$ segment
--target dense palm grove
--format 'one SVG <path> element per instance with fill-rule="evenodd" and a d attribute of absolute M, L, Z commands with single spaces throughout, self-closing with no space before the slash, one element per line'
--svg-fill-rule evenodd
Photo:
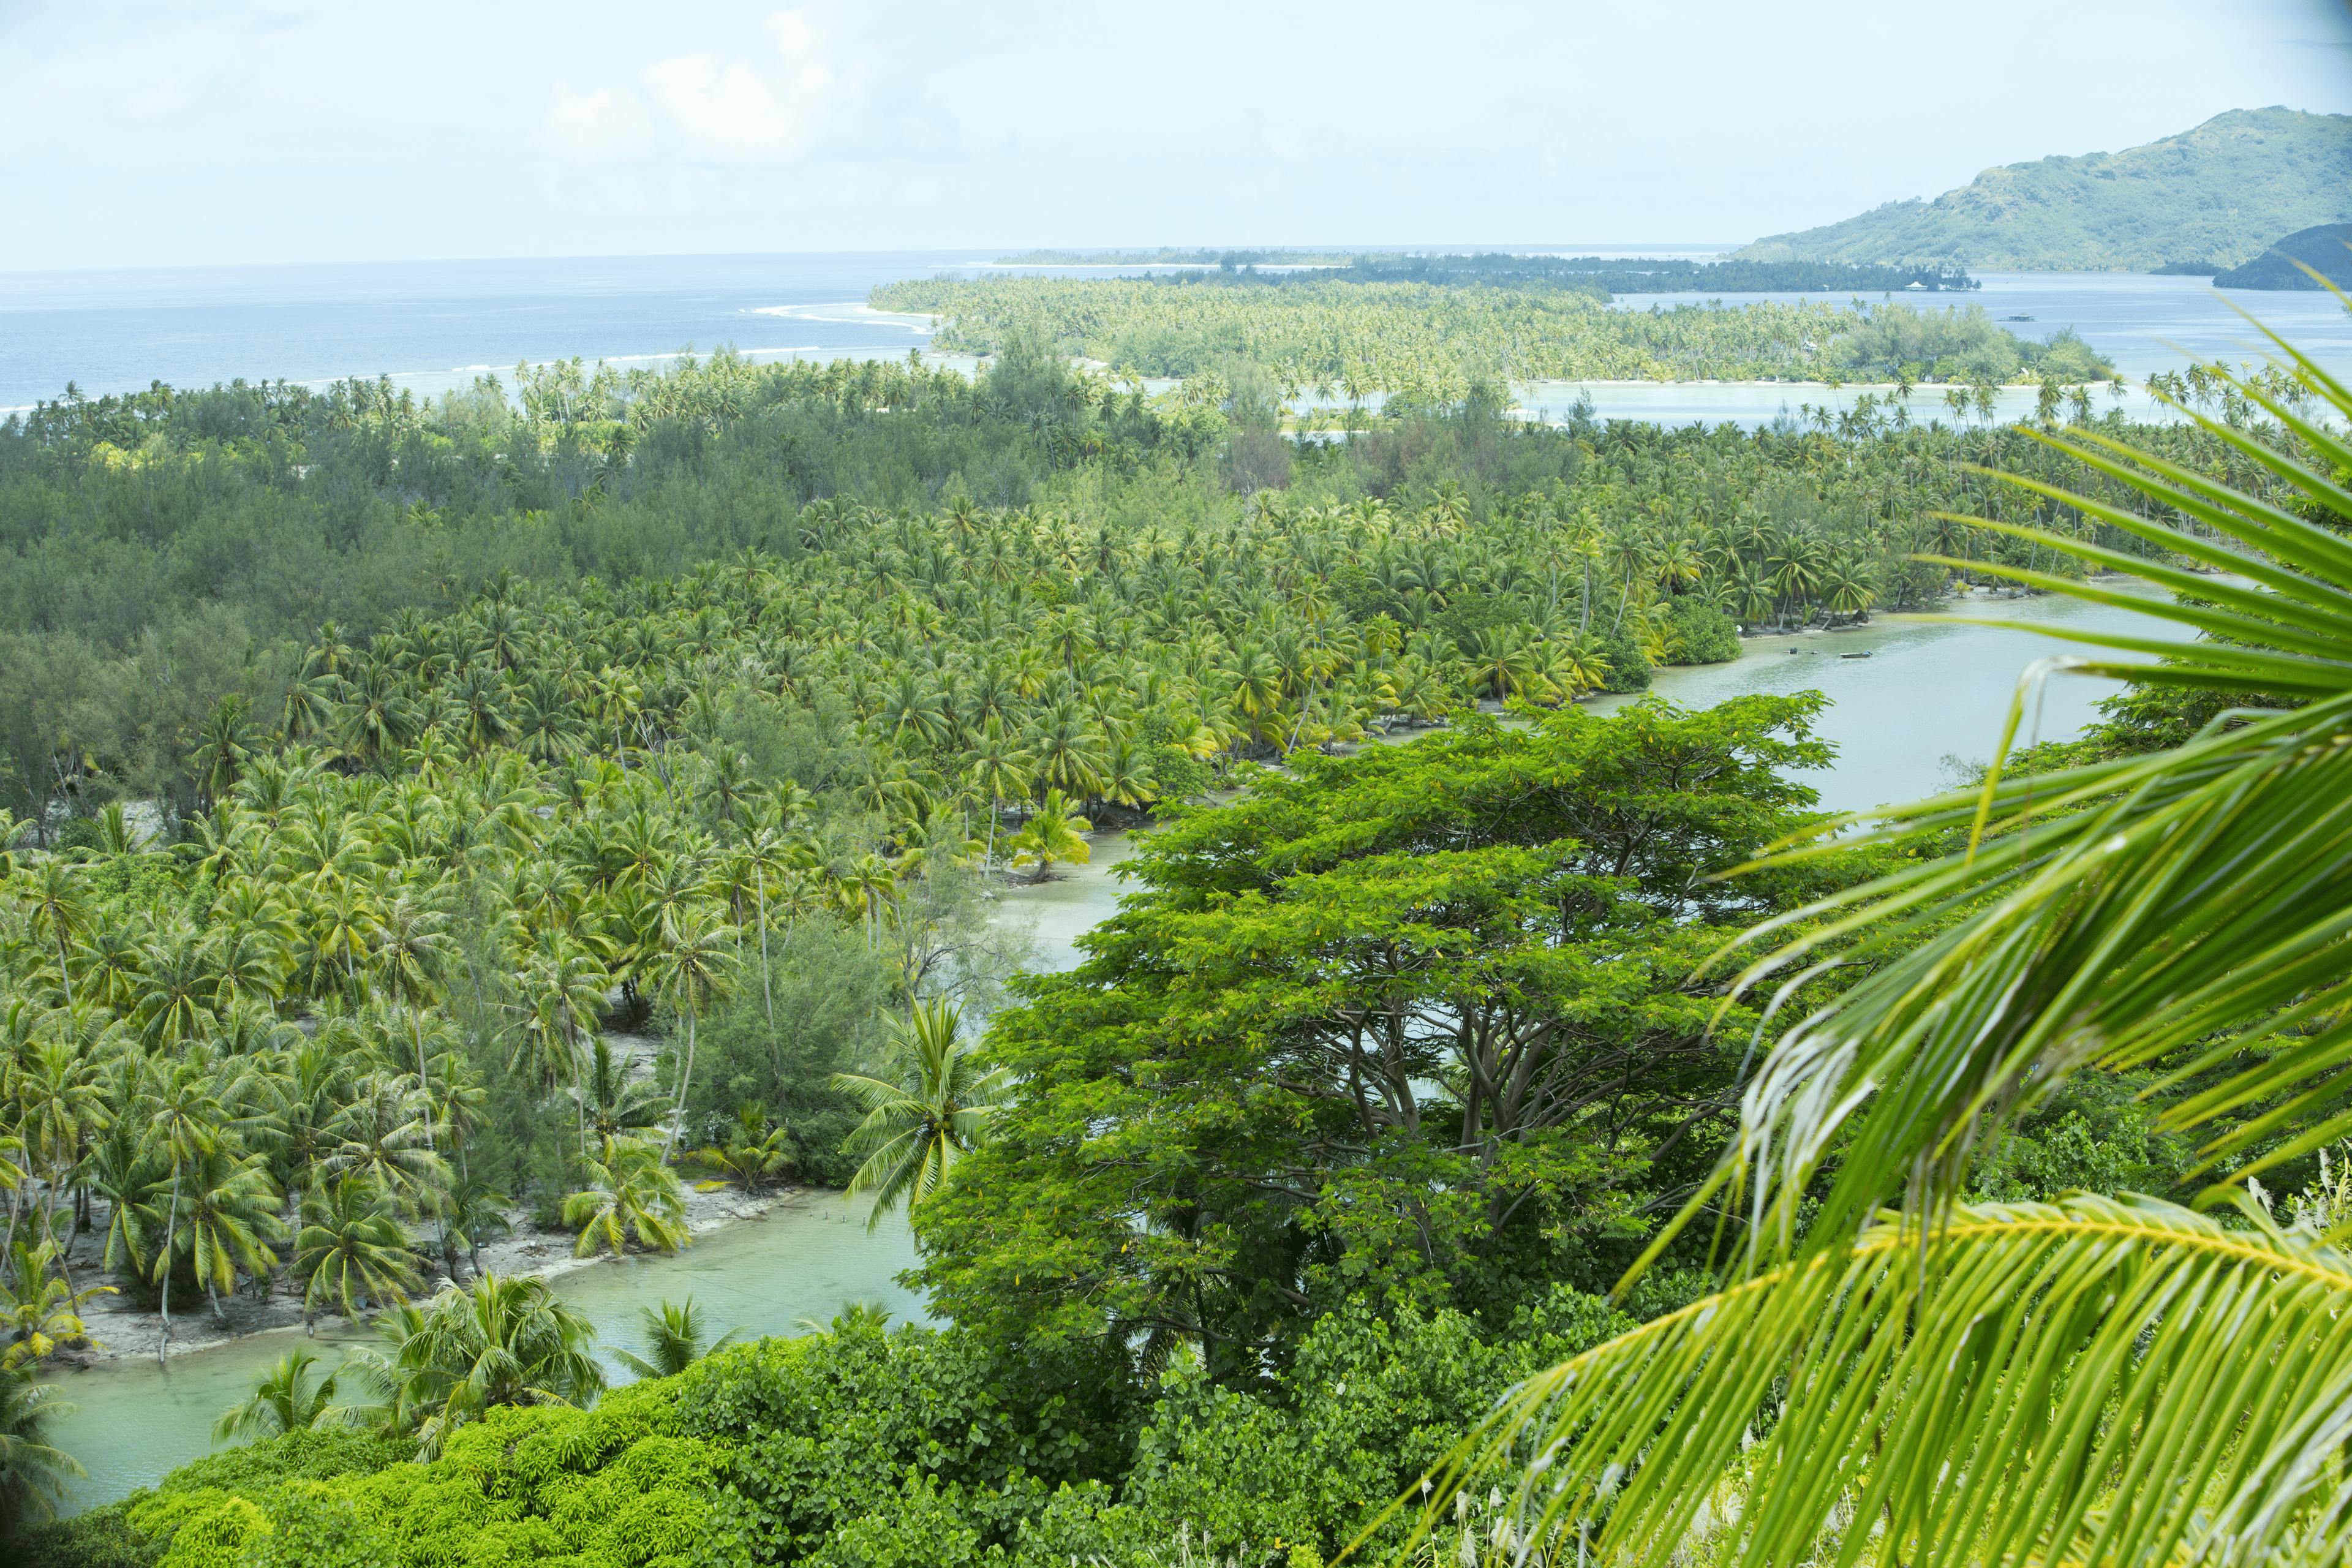
<path fill-rule="evenodd" d="M 287 1444 L 50 1538 L 58 1561 L 437 1560 L 487 1529 L 509 1559 L 940 1562 L 1262 1551 L 1319 1562 L 1510 1382 L 1610 1331 L 1598 1289 L 1713 1156 L 1738 1080 L 1685 977 L 1708 942 L 1819 888 L 1802 880 L 1718 900 L 1704 879 L 1809 820 L 1807 702 L 1601 723 L 1571 700 L 1737 651 L 1737 633 L 1932 605 L 1984 562 L 2065 572 L 2042 543 L 1937 518 L 1965 509 L 2128 550 L 2120 528 L 1975 477 L 1982 461 L 2128 497 L 2018 431 L 1848 419 L 1778 431 L 1520 426 L 1478 398 L 1294 450 L 1247 396 L 1123 393 L 1018 347 L 977 383 L 913 364 L 751 367 L 726 357 L 661 377 L 553 369 L 427 407 L 361 385 L 66 401 L 0 430 L 0 539 L 12 553 L 0 701 L 16 847 L 0 889 L 11 1365 L 72 1348 L 81 1293 L 111 1283 L 168 1318 L 268 1294 L 389 1325 L 363 1433 L 340 1434 L 284 1372 Z M 558 1228 L 585 1251 L 682 1245 L 686 1164 L 752 1186 L 789 1172 L 915 1201 L 931 1285 L 957 1326 L 886 1333 L 871 1321 L 736 1351 L 585 1414 L 598 1384 L 575 1321 L 534 1281 L 484 1275 L 475 1254 L 509 1225 Z M 1020 945 L 984 915 L 988 882 L 1085 856 L 1084 829 L 1197 798 L 1286 759 L 1292 775 L 1147 856 L 1146 899 L 1068 979 L 1011 981 Z M 2258 487 L 2271 478 L 2207 433 L 2139 431 L 2182 462 Z M 1445 738 L 1346 763 L 1320 757 L 1385 730 L 1449 725 Z M 957 1005 L 998 1015 L 989 1076 L 957 1033 Z M 1467 718 L 1482 700 L 1563 710 L 1517 733 Z M 980 1184 L 940 1179 L 989 1122 Z M 1479 1050 L 1451 1045 L 1449 1023 L 1486 1010 Z M 13 1506 L 36 1505 L 32 1457 L 10 1468 Z M 1344 1392 L 1366 1379 L 1396 1394 L 1369 1416 Z M 224 1512 L 215 1486 L 279 1489 Z M 1400 1029 L 1385 1057 L 1359 1037 L 1382 1016 Z"/>
<path fill-rule="evenodd" d="M 1617 310 L 1591 295 L 1539 282 L 1534 286 L 1182 276 L 1139 279 L 982 279 L 896 282 L 873 291 L 877 307 L 940 316 L 937 347 L 992 353 L 1027 336 L 1139 375 L 1194 377 L 1245 361 L 1288 385 L 1358 405 L 1376 395 L 1419 407 L 1456 403 L 1477 385 L 1513 380 L 1754 380 L 2082 384 L 2112 378 L 2113 367 L 2069 333 L 2044 343 L 2018 339 L 1982 312 L 1803 302 Z"/>

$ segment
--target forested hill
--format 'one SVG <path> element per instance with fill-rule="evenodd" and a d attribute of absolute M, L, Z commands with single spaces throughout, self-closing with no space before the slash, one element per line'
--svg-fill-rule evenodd
<path fill-rule="evenodd" d="M 1831 226 L 1765 237 L 1734 254 L 1735 258 L 1765 261 L 1801 259 L 1890 265 L 1942 264 L 1998 270 L 2149 270 L 2168 262 L 2243 263 L 2291 231 L 2352 218 L 2352 116 L 2319 115 L 2276 107 L 2223 113 L 2186 132 L 2118 153 L 2053 157 L 1988 169 L 1969 184 L 1928 201 L 1895 202 Z"/>

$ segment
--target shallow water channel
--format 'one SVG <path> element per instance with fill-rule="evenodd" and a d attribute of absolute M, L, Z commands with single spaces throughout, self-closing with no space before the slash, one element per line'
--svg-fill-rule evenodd
<path fill-rule="evenodd" d="M 2084 630 L 2158 625 L 2127 612 L 2053 598 L 2013 600 L 1977 597 L 1941 613 L 1844 631 L 1750 639 L 1732 663 L 1660 671 L 1654 691 L 1689 707 L 1743 694 L 1820 689 L 1833 700 L 1817 727 L 1839 750 L 1835 765 L 1811 777 L 1827 808 L 1849 810 L 1932 793 L 1956 782 L 1948 757 L 1976 763 L 1989 759 L 2024 668 L 2066 646 L 2032 632 L 1967 625 L 1969 616 Z M 748 1336 L 802 1332 L 802 1320 L 825 1321 L 852 1301 L 880 1302 L 901 1320 L 922 1318 L 921 1302 L 894 1279 L 915 1260 L 910 1234 L 900 1217 L 868 1235 L 860 1205 L 814 1193 L 761 1218 L 737 1222 L 701 1237 L 676 1258 L 604 1261 L 557 1278 L 560 1296 L 589 1317 L 605 1345 L 635 1345 L 641 1307 L 690 1294 L 706 1309 L 713 1331 L 737 1326 Z M 175 1357 L 166 1371 L 142 1356 L 63 1376 L 60 1393 L 79 1409 L 53 1425 L 54 1440 L 83 1462 L 90 1476 L 69 1491 L 68 1510 L 120 1497 L 209 1449 L 212 1420 L 247 1393 L 261 1371 L 304 1338 L 291 1328 Z M 1058 971 L 1077 962 L 1074 941 L 1113 910 L 1127 885 L 1113 873 L 1133 846 L 1126 834 L 1097 835 L 1091 863 L 1061 868 L 1053 882 L 1007 888 L 1001 900 L 1009 919 L 1034 920 L 1039 968 Z M 2063 675 L 2049 681 L 2021 741 L 2076 734 L 2110 684 Z M 330 1369 L 357 1335 L 321 1336 L 310 1342 Z M 1603 711 L 1631 699 L 1600 699 Z"/>

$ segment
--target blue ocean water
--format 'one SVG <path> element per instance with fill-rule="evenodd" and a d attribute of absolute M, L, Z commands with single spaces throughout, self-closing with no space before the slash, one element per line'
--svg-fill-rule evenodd
<path fill-rule="evenodd" d="M 905 321 L 867 317 L 862 301 L 876 284 L 956 268 L 971 258 L 917 254 L 833 254 L 383 263 L 0 274 L 0 410 L 58 395 L 70 381 L 89 395 L 143 388 L 153 381 L 197 386 L 236 378 L 315 382 L 388 374 L 423 394 L 467 384 L 480 372 L 571 356 L 641 363 L 725 344 L 765 357 L 903 353 L 929 339 Z"/>

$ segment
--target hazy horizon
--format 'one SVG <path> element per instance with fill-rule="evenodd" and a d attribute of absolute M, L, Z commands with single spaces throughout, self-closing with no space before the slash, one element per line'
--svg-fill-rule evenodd
<path fill-rule="evenodd" d="M 2187 0 L 2051 8 L 1995 0 L 1965 16 L 1898 13 L 1849 0 L 1791 26 L 1731 5 L 1684 7 L 1669 27 L 1616 6 L 1245 6 L 1211 0 L 1181 14 L 1111 8 L 688 3 L 654 13 L 604 0 L 475 8 L 431 0 L 393 14 L 293 0 L 103 0 L 77 9 L 0 3 L 0 83 L 16 114 L 0 269 L 17 271 L 515 258 L 950 252 L 970 260 L 1024 248 L 1183 246 L 1722 246 L 1955 187 L 1990 165 L 2140 144 L 2240 107 L 2352 112 L 2352 30 L 2340 0 L 2262 0 L 2221 16 Z M 1463 238 L 1498 234 L 1633 235 L 1636 239 L 1544 241 Z"/>

